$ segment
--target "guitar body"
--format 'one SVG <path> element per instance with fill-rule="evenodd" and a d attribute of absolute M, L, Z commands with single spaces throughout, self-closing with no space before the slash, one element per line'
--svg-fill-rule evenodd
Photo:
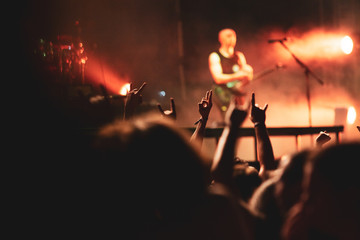
<path fill-rule="evenodd" d="M 274 68 L 271 68 L 261 72 L 257 74 L 253 77 L 252 81 L 245 84 L 244 84 L 240 81 L 232 81 L 225 84 L 214 84 L 212 88 L 213 88 L 213 93 L 215 94 L 216 98 L 214 98 L 215 104 L 219 107 L 222 112 L 226 112 L 232 98 L 235 98 L 236 103 L 239 105 L 243 105 L 245 101 L 246 91 L 247 86 L 252 82 L 261 78 L 277 70 L 285 67 L 284 65 L 277 63 Z"/>
<path fill-rule="evenodd" d="M 242 105 L 244 102 L 244 98 L 246 94 L 242 89 L 243 88 L 243 84 L 239 81 L 233 81 L 222 85 L 214 84 L 212 88 L 213 88 L 213 93 L 215 94 L 216 98 L 214 98 L 215 104 L 219 107 L 222 112 L 226 112 L 227 109 L 232 99 L 235 98 L 235 100 L 238 105 Z"/>

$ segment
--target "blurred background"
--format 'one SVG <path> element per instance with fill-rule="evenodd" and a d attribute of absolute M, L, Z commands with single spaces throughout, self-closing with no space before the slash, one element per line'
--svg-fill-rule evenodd
<path fill-rule="evenodd" d="M 148 83 L 143 93 L 144 101 L 142 107 L 144 111 L 154 109 L 159 102 L 166 110 L 172 96 L 175 100 L 179 126 L 191 127 L 199 117 L 197 104 L 213 84 L 208 65 L 208 55 L 219 47 L 217 35 L 222 28 L 233 28 L 237 34 L 237 49 L 245 54 L 248 63 L 253 67 L 256 78 L 247 88 L 248 93 L 255 92 L 257 103 L 261 106 L 268 102 L 267 127 L 309 126 L 309 117 L 313 126 L 345 125 L 342 139 L 358 138 L 359 134 L 355 126 L 360 125 L 360 14 L 360 2 L 356 0 L 220 0 L 200 0 L 196 1 L 184 0 L 81 0 L 77 1 L 63 0 L 48 1 L 36 0 L 27 2 L 19 12 L 24 50 L 30 55 L 36 57 L 44 66 L 44 70 L 50 72 L 46 81 L 54 82 L 65 87 L 69 97 L 78 94 L 79 89 L 85 94 L 99 94 L 99 85 L 104 85 L 110 95 L 121 96 L 130 82 L 137 88 L 144 82 Z M 284 39 L 286 46 L 324 83 L 322 84 L 313 76 L 309 77 L 311 111 L 309 115 L 306 93 L 306 78 L 305 71 L 279 42 L 269 43 L 269 39 Z M 275 155 L 279 156 L 295 149 L 294 138 L 272 137 Z M 243 138 L 239 144 L 239 157 L 253 160 L 253 138 Z M 208 127 L 215 126 L 222 118 L 219 110 L 214 106 L 210 115 Z M 208 139 L 204 147 L 211 155 L 215 145 L 213 139 Z M 300 140 L 303 147 L 308 146 L 312 140 L 305 137 Z M 49 91 L 45 96 L 56 98 L 60 91 Z M 248 119 L 243 126 L 252 127 Z M 31 78 L 26 80 L 28 85 L 32 85 Z"/>

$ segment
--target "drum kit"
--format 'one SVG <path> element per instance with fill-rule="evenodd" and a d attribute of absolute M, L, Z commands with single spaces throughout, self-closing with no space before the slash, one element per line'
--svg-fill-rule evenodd
<path fill-rule="evenodd" d="M 59 35 L 56 41 L 51 41 L 40 38 L 38 41 L 37 47 L 34 52 L 36 53 L 47 70 L 55 74 L 57 78 L 66 83 L 78 83 L 85 84 L 85 66 L 88 59 L 83 43 L 77 39 L 75 39 L 71 36 L 67 35 Z"/>

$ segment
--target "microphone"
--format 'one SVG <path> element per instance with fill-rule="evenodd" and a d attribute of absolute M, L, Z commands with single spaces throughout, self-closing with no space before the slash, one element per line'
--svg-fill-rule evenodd
<path fill-rule="evenodd" d="M 287 41 L 287 40 L 286 36 L 285 38 L 279 39 L 272 39 L 268 40 L 268 43 L 272 43 L 279 42 Z"/>

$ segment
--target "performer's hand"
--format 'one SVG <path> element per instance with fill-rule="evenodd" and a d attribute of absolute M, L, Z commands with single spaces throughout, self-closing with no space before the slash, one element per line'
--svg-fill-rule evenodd
<path fill-rule="evenodd" d="M 176 120 L 176 112 L 175 103 L 173 98 L 170 98 L 170 110 L 166 110 L 164 111 L 159 103 L 158 105 L 157 103 L 158 108 L 160 112 L 164 117 L 168 117 L 174 120 Z"/>
<path fill-rule="evenodd" d="M 264 108 L 263 109 L 259 108 L 257 104 L 255 104 L 255 95 L 256 94 L 252 93 L 251 105 L 251 109 L 250 120 L 254 123 L 265 123 L 266 118 L 266 114 L 265 113 L 267 109 L 268 105 L 269 104 L 265 104 Z"/>
<path fill-rule="evenodd" d="M 242 69 L 237 72 L 233 74 L 235 74 L 234 77 L 235 78 L 240 82 L 241 82 L 241 86 L 247 85 L 252 79 L 253 77 L 252 73 L 249 72 L 245 70 Z"/>
<path fill-rule="evenodd" d="M 201 98 L 203 99 L 198 103 L 199 107 L 199 112 L 203 120 L 204 119 L 208 119 L 209 114 L 212 107 L 212 90 L 206 92 L 205 97 Z"/>
<path fill-rule="evenodd" d="M 248 64 L 244 66 L 244 72 L 245 70 L 248 74 L 248 80 L 249 82 L 253 80 L 253 68 L 249 65 Z"/>

